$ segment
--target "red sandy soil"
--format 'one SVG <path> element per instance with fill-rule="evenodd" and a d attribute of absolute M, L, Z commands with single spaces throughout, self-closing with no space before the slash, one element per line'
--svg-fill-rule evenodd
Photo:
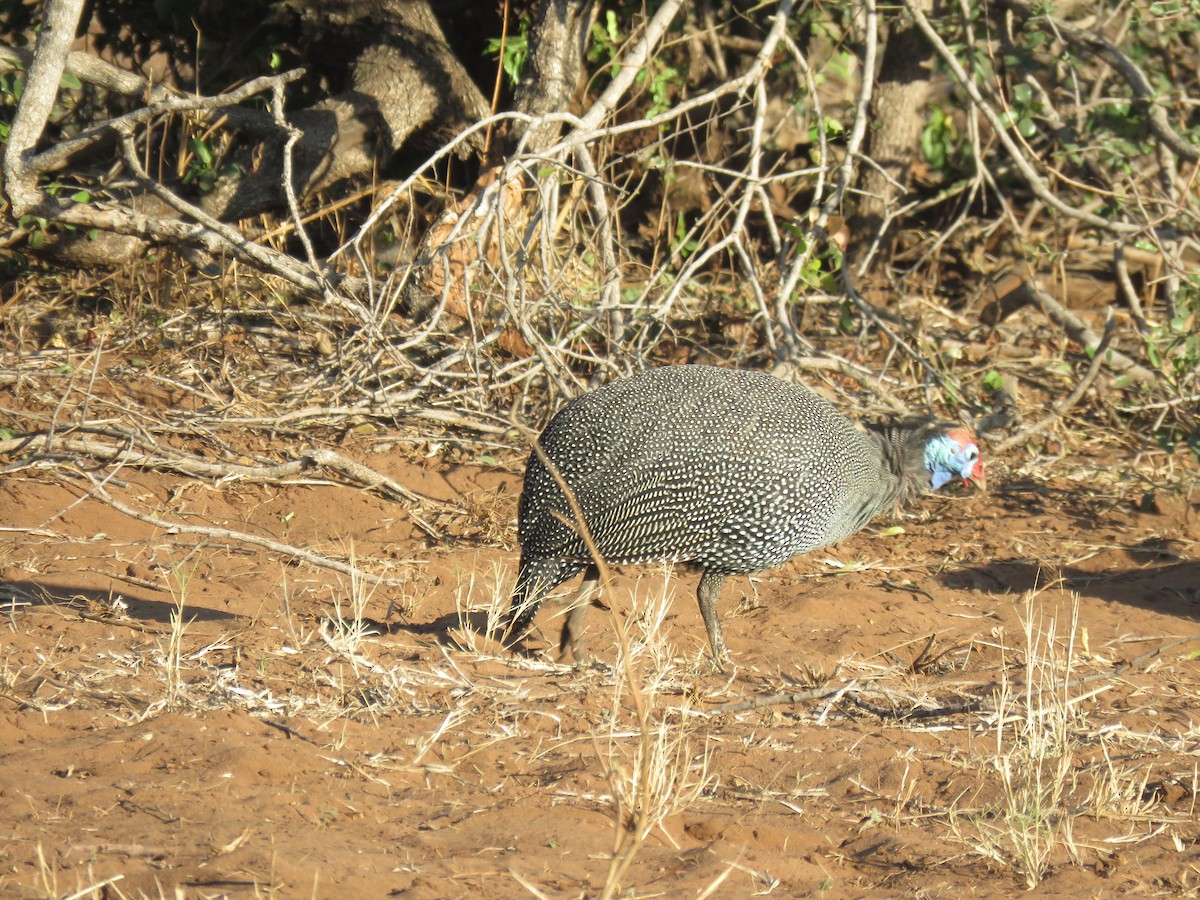
<path fill-rule="evenodd" d="M 0 806 L 0 897 L 586 897 L 604 892 L 615 842 L 640 807 L 650 810 L 645 837 L 620 880 L 620 896 L 1002 897 L 1026 890 L 1043 897 L 1196 896 L 1200 888 L 1200 830 L 1196 796 L 1200 755 L 1200 499 L 1195 466 L 1184 451 L 1062 459 L 1053 465 L 994 460 L 989 493 L 930 497 L 897 535 L 878 522 L 857 537 L 753 579 L 730 579 L 720 607 L 735 666 L 724 676 L 712 670 L 689 571 L 630 567 L 617 572 L 611 606 L 626 618 L 651 732 L 640 729 L 608 614 L 594 610 L 586 638 L 602 665 L 580 670 L 554 662 L 559 604 L 546 604 L 525 656 L 506 653 L 481 633 L 488 609 L 504 609 L 516 562 L 514 519 L 523 459 L 515 454 L 484 458 L 446 442 L 376 443 L 357 435 L 338 450 L 451 507 L 425 509 L 445 538 L 432 542 L 414 527 L 404 505 L 313 476 L 275 485 L 223 483 L 125 467 L 107 485 L 114 499 L 168 520 L 269 537 L 403 580 L 403 586 L 354 586 L 348 577 L 233 538 L 172 535 L 86 495 L 86 482 L 59 469 L 19 468 L 0 478 Z M 644 640 L 658 598 L 669 600 L 654 639 Z M 659 750 L 656 766 L 638 767 L 638 750 Z M 354 635 L 356 596 L 369 634 Z M 666 780 L 630 788 L 640 771 Z M 751 706 L 780 691 L 800 695 Z"/>

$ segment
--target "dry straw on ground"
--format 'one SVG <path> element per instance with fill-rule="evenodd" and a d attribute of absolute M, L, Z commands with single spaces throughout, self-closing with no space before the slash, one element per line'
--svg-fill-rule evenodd
<path fill-rule="evenodd" d="M 888 309 L 821 279 L 868 127 L 871 78 L 825 109 L 818 65 L 786 30 L 792 4 L 782 3 L 723 86 L 650 113 L 620 104 L 681 3 L 666 3 L 625 48 L 625 72 L 545 150 L 510 157 L 487 188 L 469 197 L 436 256 L 460 274 L 416 316 L 404 304 L 407 269 L 374 266 L 382 230 L 413 231 L 425 215 L 442 147 L 411 177 L 368 193 L 373 211 L 322 260 L 290 260 L 292 279 L 250 269 L 239 255 L 212 280 L 189 276 L 163 255 L 120 273 L 26 271 L 0 306 L 0 732 L 0 794 L 9 812 L 0 860 L 0 895 L 38 897 L 749 895 L 928 896 L 1109 893 L 1194 896 L 1200 888 L 1198 808 L 1200 511 L 1196 459 L 1186 446 L 1200 380 L 1166 314 L 1194 328 L 1196 311 L 1175 307 L 1184 239 L 1153 230 L 1146 254 L 1165 260 L 1156 301 L 1115 316 L 1067 307 L 1039 271 L 1017 277 L 1022 306 L 985 324 L 978 303 L 946 292 L 966 254 L 1005 227 L 1023 246 L 1066 246 L 1090 213 L 1071 204 L 1051 228 L 1014 208 L 986 167 L 937 199 L 963 203 L 945 230 L 907 236 Z M 691 594 L 669 570 L 606 571 L 606 615 L 591 617 L 599 666 L 567 668 L 535 636 L 526 655 L 504 651 L 494 637 L 515 576 L 515 503 L 532 433 L 569 395 L 626 370 L 681 359 L 779 369 L 862 414 L 916 410 L 985 413 L 999 394 L 1024 416 L 1007 434 L 985 436 L 991 494 L 944 496 L 827 551 L 737 584 L 722 612 L 736 668 L 726 677 L 712 672 Z M 649 176 L 626 142 L 643 136 L 665 155 L 669 136 L 707 129 L 737 138 L 721 161 L 676 167 L 722 188 L 679 229 L 665 202 L 651 238 L 622 232 L 619 213 Z M 803 155 L 771 150 L 783 127 L 769 106 L 781 71 L 815 99 L 798 129 L 813 136 Z M 1120 237 L 1179 188 L 1132 174 L 1120 191 L 1155 196 L 1103 232 Z M 977 159 L 1005 94 L 974 96 L 965 120 Z M 1051 161 L 1016 142 L 1033 193 L 1061 183 Z M 298 295 L 328 265 L 364 281 L 358 296 L 326 281 Z M 849 125 L 844 143 L 817 125 L 836 112 Z M 302 235 L 311 215 L 294 201 L 286 229 Z M 515 230 L 503 213 L 520 201 L 529 227 Z M 553 636 L 561 610 L 549 603 L 538 626 Z M 975 200 L 1003 198 L 990 221 Z M 852 30 L 880 13 L 865 2 Z M 341 205 L 318 212 L 334 228 Z"/>

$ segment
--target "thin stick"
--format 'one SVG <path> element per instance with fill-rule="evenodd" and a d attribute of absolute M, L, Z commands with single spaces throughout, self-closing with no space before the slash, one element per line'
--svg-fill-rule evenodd
<path fill-rule="evenodd" d="M 330 450 L 311 448 L 301 451 L 300 458 L 277 464 L 253 466 L 226 462 L 212 462 L 184 453 L 146 452 L 136 453 L 131 449 L 132 436 L 128 436 L 126 446 L 118 447 L 92 440 L 65 437 L 46 433 L 44 454 L 81 454 L 93 459 L 119 462 L 122 466 L 173 471 L 192 476 L 213 478 L 219 481 L 276 482 L 295 477 L 316 465 L 336 472 L 390 499 L 406 501 L 417 506 L 439 502 L 411 490 L 373 469 Z M 437 541 L 443 541 L 447 536 L 410 507 L 405 507 L 405 512 L 423 533 Z M 29 435 L 0 442 L 0 454 L 19 452 L 35 440 L 41 441 L 42 435 Z M 12 465 L 0 468 L 0 472 L 12 470 Z M 154 451 L 160 450 L 155 443 L 149 442 Z"/>
<path fill-rule="evenodd" d="M 100 481 L 89 473 L 82 473 L 92 484 L 91 495 L 129 517 L 154 526 L 169 535 L 190 534 L 256 546 L 352 577 L 359 578 L 373 585 L 396 587 L 404 587 L 409 583 L 405 580 L 376 575 L 318 553 L 260 536 L 228 529 L 205 526 L 198 526 L 156 518 L 132 508 L 112 497 L 104 488 Z"/>
<path fill-rule="evenodd" d="M 898 694 L 877 689 L 858 688 L 855 680 L 843 686 L 835 688 L 820 688 L 795 692 L 782 692 L 713 707 L 711 713 L 736 713 L 769 706 L 790 705 L 816 700 L 844 697 L 858 707 L 882 719 L 899 720 L 928 719 L 983 712 L 993 713 L 998 710 L 994 701 L 976 698 L 955 704 L 947 704 L 936 707 L 921 707 L 914 697 L 903 697 L 912 707 L 905 709 L 878 706 L 863 697 L 872 692 L 895 698 Z M 1094 673 L 1069 679 L 1059 689 L 1066 690 L 1101 681 L 1118 678 L 1132 671 L 1143 670 L 1151 660 L 1176 647 L 1196 639 L 1196 634 L 1168 642 L 1114 667 L 1111 671 Z M 1026 686 L 1024 679 L 1012 682 L 1013 689 L 1020 690 Z M 821 716 L 830 712 L 827 706 Z M 987 685 L 979 685 L 981 691 Z"/>
<path fill-rule="evenodd" d="M 1035 195 L 1045 203 L 1062 214 L 1102 230 L 1123 235 L 1142 233 L 1146 230 L 1145 224 L 1116 221 L 1068 204 L 1052 191 L 1012 137 L 1006 124 L 990 103 L 984 98 L 975 81 L 965 70 L 954 53 L 933 27 L 914 0 L 902 0 L 904 7 L 970 98 L 972 102 L 987 118 L 994 133 Z"/>
<path fill-rule="evenodd" d="M 1056 405 L 1050 414 L 1038 421 L 1022 429 L 994 446 L 993 452 L 1000 453 L 1046 430 L 1057 421 L 1063 418 L 1082 398 L 1093 382 L 1101 367 L 1114 331 L 1115 318 L 1110 306 L 1107 311 L 1105 329 L 1100 341 L 1096 346 L 1084 376 L 1073 391 Z"/>

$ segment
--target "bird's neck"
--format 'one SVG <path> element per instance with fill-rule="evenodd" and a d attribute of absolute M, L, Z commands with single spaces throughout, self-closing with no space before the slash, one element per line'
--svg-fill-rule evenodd
<path fill-rule="evenodd" d="M 880 497 L 879 510 L 903 506 L 929 492 L 929 475 L 924 462 L 924 446 L 937 425 L 931 419 L 899 419 L 869 424 L 866 429 L 878 450 L 880 461 Z"/>

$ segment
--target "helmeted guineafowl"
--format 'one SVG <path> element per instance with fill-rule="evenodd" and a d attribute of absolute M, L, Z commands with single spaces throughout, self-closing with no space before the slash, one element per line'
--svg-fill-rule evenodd
<path fill-rule="evenodd" d="M 901 419 L 860 429 L 810 389 L 757 372 L 685 364 L 652 369 L 576 398 L 554 416 L 538 440 L 543 454 L 573 493 L 599 553 L 606 562 L 688 561 L 703 570 L 697 596 L 717 667 L 728 658 L 715 602 L 728 574 L 757 572 L 855 533 L 878 513 L 957 478 L 984 483 L 984 472 L 973 434 L 963 426 L 927 419 Z M 528 462 L 519 509 L 520 565 L 505 632 L 509 643 L 524 634 L 547 592 L 584 569 L 588 575 L 568 614 L 560 646 L 580 663 L 587 658 L 580 639 L 587 596 L 599 575 L 584 542 L 572 525 L 572 506 L 536 450 Z"/>

